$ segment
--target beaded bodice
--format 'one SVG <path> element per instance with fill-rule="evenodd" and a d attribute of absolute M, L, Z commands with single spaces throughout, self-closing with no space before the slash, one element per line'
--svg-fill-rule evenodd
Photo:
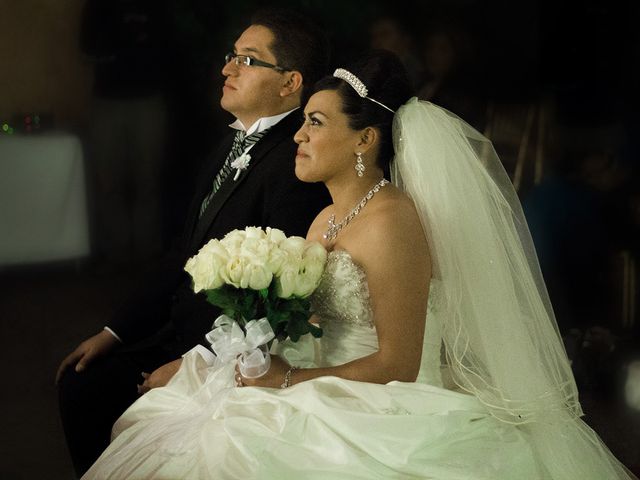
<path fill-rule="evenodd" d="M 378 348 L 378 340 L 372 312 L 366 274 L 362 267 L 354 263 L 349 253 L 343 250 L 335 250 L 329 253 L 324 273 L 318 287 L 310 299 L 313 312 L 318 316 L 323 333 L 319 343 L 320 348 L 317 364 L 324 366 L 340 365 L 376 352 Z M 439 369 L 440 360 L 441 324 L 436 315 L 430 315 L 426 325 L 421 368 L 418 381 L 435 385 L 441 385 Z"/>
<path fill-rule="evenodd" d="M 378 342 L 370 304 L 369 291 L 364 270 L 358 265 L 354 263 L 349 253 L 343 250 L 334 250 L 328 254 L 326 267 L 319 285 L 311 298 L 312 311 L 319 317 L 320 325 L 323 329 L 323 336 L 320 341 L 320 354 L 319 363 L 323 365 L 339 365 L 370 354 L 378 350 Z"/>
<path fill-rule="evenodd" d="M 318 287 L 311 298 L 313 312 L 320 317 L 322 324 L 340 322 L 365 325 L 369 327 L 373 327 L 373 318 L 369 301 L 369 292 L 365 273 L 362 268 L 353 262 L 349 253 L 343 250 L 333 250 L 328 256 L 324 274 Z"/>

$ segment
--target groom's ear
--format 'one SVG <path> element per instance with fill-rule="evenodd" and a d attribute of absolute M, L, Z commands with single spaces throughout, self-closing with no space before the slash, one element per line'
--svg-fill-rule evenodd
<path fill-rule="evenodd" d="M 301 91 L 303 83 L 303 78 L 301 73 L 297 71 L 290 71 L 284 73 L 284 80 L 280 92 L 280 97 L 285 97 L 296 93 Z"/>

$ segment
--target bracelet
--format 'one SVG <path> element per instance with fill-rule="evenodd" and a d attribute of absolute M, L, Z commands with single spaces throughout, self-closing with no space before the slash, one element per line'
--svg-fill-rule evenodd
<path fill-rule="evenodd" d="M 285 374 L 284 379 L 284 381 L 279 388 L 283 389 L 287 388 L 290 386 L 290 382 L 292 373 L 296 370 L 298 370 L 298 367 L 292 366 L 291 367 Z"/>

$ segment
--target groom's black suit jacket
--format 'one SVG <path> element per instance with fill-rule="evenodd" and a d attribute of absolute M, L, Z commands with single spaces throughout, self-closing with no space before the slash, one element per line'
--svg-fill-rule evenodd
<path fill-rule="evenodd" d="M 250 151 L 251 160 L 248 168 L 234 181 L 235 169 L 227 178 L 215 195 L 200 219 L 199 212 L 203 198 L 211 191 L 213 179 L 221 167 L 232 145 L 234 134 L 228 135 L 210 158 L 198 179 L 199 184 L 189 210 L 181 247 L 178 252 L 174 252 L 161 273 L 157 274 L 120 308 L 115 317 L 108 325 L 127 345 L 149 336 L 171 321 L 173 325 L 173 348 L 179 354 L 204 341 L 204 336 L 210 329 L 219 312 L 206 301 L 203 294 L 195 295 L 190 287 L 190 278 L 183 269 L 186 260 L 212 238 L 221 238 L 230 231 L 248 226 L 271 227 L 282 229 L 287 235 L 305 236 L 308 228 L 319 211 L 331 201 L 324 185 L 303 183 L 294 176 L 296 146 L 292 138 L 300 124 L 298 112 L 294 111 L 270 129 Z"/>

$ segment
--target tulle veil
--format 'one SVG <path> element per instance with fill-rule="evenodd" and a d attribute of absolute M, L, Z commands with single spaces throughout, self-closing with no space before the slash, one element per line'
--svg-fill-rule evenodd
<path fill-rule="evenodd" d="M 396 154 L 392 167 L 392 180 L 414 200 L 431 250 L 434 282 L 427 321 L 441 325 L 446 365 L 459 388 L 474 395 L 501 421 L 516 424 L 528 434 L 546 472 L 545 477 L 559 480 L 635 478 L 609 451 L 599 438 L 580 418 L 582 412 L 571 367 L 561 340 L 525 218 L 515 191 L 490 141 L 454 114 L 433 104 L 412 98 L 394 116 L 393 137 Z"/>

